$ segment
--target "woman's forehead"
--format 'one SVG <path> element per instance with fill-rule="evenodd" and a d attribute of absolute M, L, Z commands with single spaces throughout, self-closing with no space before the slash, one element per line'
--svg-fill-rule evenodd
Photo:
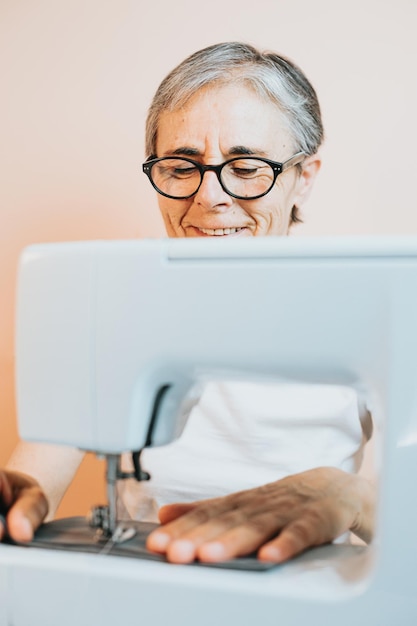
<path fill-rule="evenodd" d="M 271 150 L 275 152 L 283 145 L 293 144 L 286 117 L 276 104 L 260 96 L 247 86 L 238 83 L 230 85 L 217 85 L 202 89 L 192 96 L 185 105 L 172 111 L 166 111 L 161 114 L 158 125 L 157 144 L 158 157 L 168 153 L 181 153 L 181 148 L 188 148 L 202 154 L 217 145 L 228 154 L 236 146 L 244 146 L 256 153 L 267 153 L 272 157 Z"/>

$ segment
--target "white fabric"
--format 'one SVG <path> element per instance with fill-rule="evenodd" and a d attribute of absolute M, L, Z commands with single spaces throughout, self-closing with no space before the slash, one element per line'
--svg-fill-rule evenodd
<path fill-rule="evenodd" d="M 207 383 L 199 401 L 192 410 L 181 438 L 166 446 L 144 450 L 142 454 L 142 467 L 151 474 L 151 481 L 139 483 L 134 480 L 123 480 L 120 489 L 125 508 L 132 518 L 155 522 L 160 505 L 175 502 L 184 502 L 213 497 L 271 482 L 288 475 L 321 466 L 333 466 L 349 472 L 357 472 L 361 463 L 364 444 L 370 433 L 366 412 L 360 415 L 356 392 L 349 387 L 324 385 L 258 383 L 229 381 Z M 127 470 L 128 459 L 124 459 L 124 466 Z"/>

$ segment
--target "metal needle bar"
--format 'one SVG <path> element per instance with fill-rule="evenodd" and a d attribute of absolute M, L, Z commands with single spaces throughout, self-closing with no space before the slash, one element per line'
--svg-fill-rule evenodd
<path fill-rule="evenodd" d="M 106 473 L 108 506 L 109 514 L 108 524 L 109 524 L 108 530 L 109 536 L 113 535 L 114 531 L 116 530 L 117 516 L 117 482 L 119 462 L 119 455 L 114 454 L 106 455 L 107 465 Z"/>

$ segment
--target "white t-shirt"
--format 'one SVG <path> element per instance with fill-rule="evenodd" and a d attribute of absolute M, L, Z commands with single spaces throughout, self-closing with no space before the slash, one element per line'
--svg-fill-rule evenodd
<path fill-rule="evenodd" d="M 356 392 L 346 386 L 266 382 L 260 383 L 228 381 L 207 383 L 197 405 L 192 409 L 181 437 L 168 445 L 144 450 L 141 457 L 142 466 L 151 476 L 151 480 L 140 483 L 133 479 L 121 481 L 119 488 L 121 499 L 121 515 L 144 521 L 157 521 L 157 510 L 164 504 L 175 502 L 186 502 L 218 496 L 268 483 L 295 473 L 322 466 L 333 466 L 349 472 L 357 472 L 361 464 L 364 445 L 370 436 L 372 428 L 369 413 L 360 409 Z M 123 462 L 123 469 L 130 469 L 130 461 L 127 457 Z"/>

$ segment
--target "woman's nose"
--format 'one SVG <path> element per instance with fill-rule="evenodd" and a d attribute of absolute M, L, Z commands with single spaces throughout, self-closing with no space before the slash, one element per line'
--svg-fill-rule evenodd
<path fill-rule="evenodd" d="M 206 209 L 215 210 L 221 209 L 222 207 L 227 208 L 233 204 L 233 198 L 224 191 L 215 172 L 211 171 L 205 171 L 201 184 L 195 196 L 194 201 Z"/>

